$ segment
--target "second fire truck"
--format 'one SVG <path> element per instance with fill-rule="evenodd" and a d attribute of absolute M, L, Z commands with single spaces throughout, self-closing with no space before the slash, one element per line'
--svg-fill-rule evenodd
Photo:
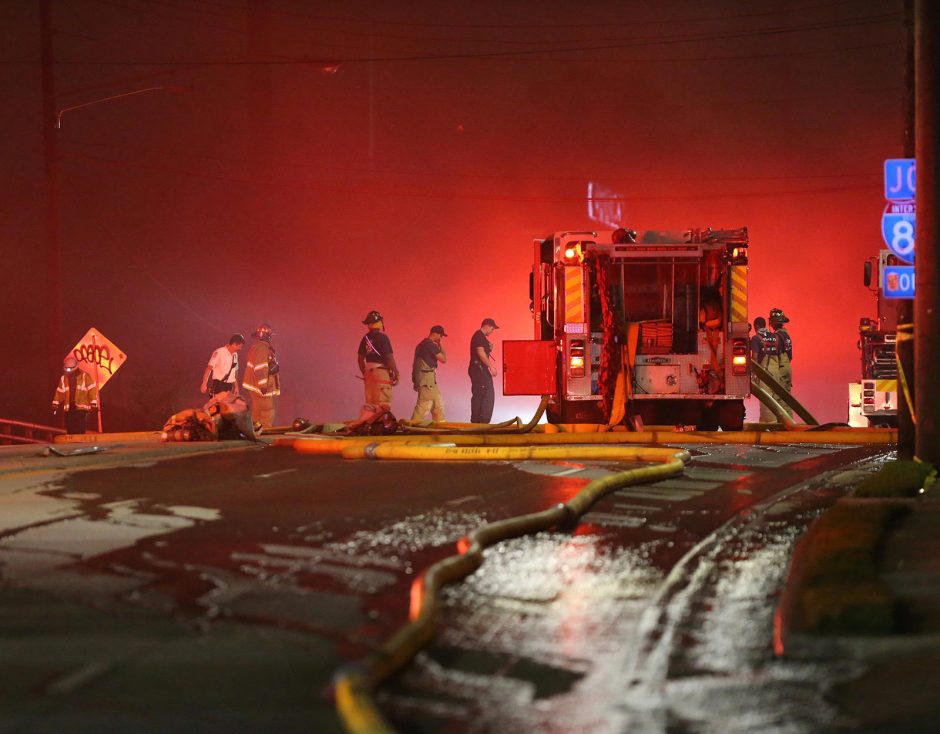
<path fill-rule="evenodd" d="M 860 382 L 849 383 L 849 424 L 855 426 L 874 426 L 897 427 L 898 393 L 898 374 L 896 354 L 897 328 L 897 301 L 884 298 L 884 282 L 887 266 L 900 264 L 890 250 L 883 249 L 876 262 L 873 257 L 865 262 L 864 284 L 876 294 L 877 304 L 877 320 L 865 316 L 859 320 Z M 877 261 L 878 273 L 873 273 L 873 266 Z"/>

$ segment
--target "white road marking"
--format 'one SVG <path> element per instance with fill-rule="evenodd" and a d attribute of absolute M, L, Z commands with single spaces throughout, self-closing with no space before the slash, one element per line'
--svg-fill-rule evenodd
<path fill-rule="evenodd" d="M 448 501 L 444 503 L 445 505 L 454 506 L 477 500 L 482 500 L 482 497 L 479 495 L 469 495 L 463 497 Z"/>
<path fill-rule="evenodd" d="M 273 472 L 255 475 L 252 477 L 258 479 L 267 479 L 276 476 L 297 471 L 299 470 L 296 468 L 289 468 Z"/>

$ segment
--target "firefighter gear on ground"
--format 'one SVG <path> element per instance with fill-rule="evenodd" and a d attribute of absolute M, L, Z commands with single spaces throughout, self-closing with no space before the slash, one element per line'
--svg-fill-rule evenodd
<path fill-rule="evenodd" d="M 203 411 L 209 414 L 216 428 L 217 435 L 220 440 L 246 438 L 250 440 L 257 440 L 254 430 L 247 401 L 242 396 L 227 392 L 215 396 L 203 407 Z"/>
<path fill-rule="evenodd" d="M 252 403 L 251 411 L 252 419 L 264 428 L 269 428 L 274 425 L 276 409 L 275 398 L 280 395 L 279 368 L 275 351 L 270 341 L 273 332 L 268 324 L 261 324 L 254 334 L 255 340 L 247 353 L 245 374 L 242 384 L 243 388 L 251 393 Z"/>
<path fill-rule="evenodd" d="M 208 413 L 202 410 L 187 409 L 170 416 L 163 428 L 163 436 L 165 441 L 213 441 L 218 439 L 216 427 Z"/>

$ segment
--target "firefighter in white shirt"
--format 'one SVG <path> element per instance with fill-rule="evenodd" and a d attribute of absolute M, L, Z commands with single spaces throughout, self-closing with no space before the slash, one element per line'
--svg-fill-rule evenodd
<path fill-rule="evenodd" d="M 200 392 L 204 394 L 216 395 L 222 392 L 231 392 L 237 395 L 239 391 L 238 382 L 238 353 L 244 345 L 246 339 L 240 334 L 233 334 L 226 345 L 215 350 L 211 356 L 201 383 Z"/>

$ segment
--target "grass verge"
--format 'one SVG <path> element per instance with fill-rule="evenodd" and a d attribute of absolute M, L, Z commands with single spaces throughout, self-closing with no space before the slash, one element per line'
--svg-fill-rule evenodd
<path fill-rule="evenodd" d="M 920 494 L 936 474 L 933 466 L 925 462 L 896 460 L 886 463 L 879 471 L 863 480 L 856 489 L 854 495 L 861 498 L 915 497 Z"/>
<path fill-rule="evenodd" d="M 832 635 L 868 635 L 887 634 L 898 631 L 898 611 L 896 602 L 889 588 L 879 579 L 878 558 L 883 540 L 890 525 L 909 510 L 904 505 L 883 503 L 866 504 L 847 502 L 838 503 L 813 523 L 800 543 L 800 562 L 795 581 L 798 585 L 792 611 L 791 628 L 805 633 Z"/>

